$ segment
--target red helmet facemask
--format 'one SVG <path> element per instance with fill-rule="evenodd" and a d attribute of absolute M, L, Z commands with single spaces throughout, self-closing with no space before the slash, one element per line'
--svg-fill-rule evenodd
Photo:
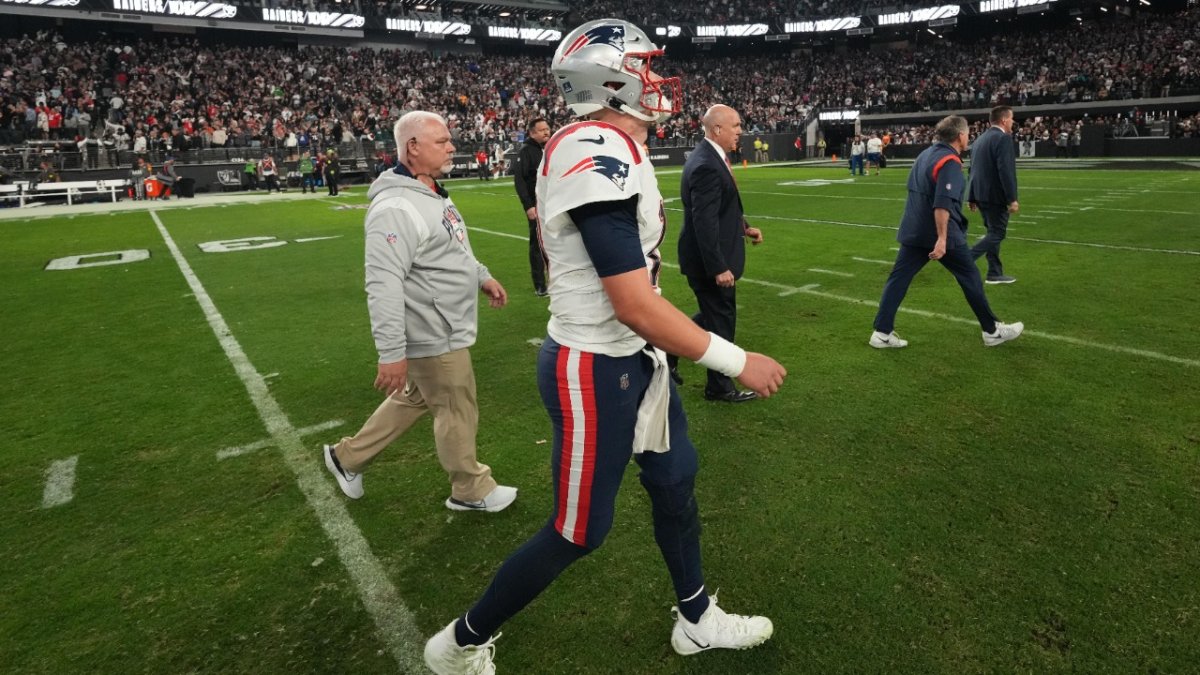
<path fill-rule="evenodd" d="M 645 112 L 674 114 L 682 111 L 682 82 L 680 77 L 651 79 L 653 58 L 664 55 L 664 50 L 659 49 L 648 52 L 627 52 L 623 59 L 622 66 L 625 71 L 638 76 L 643 88 L 639 101 Z"/>

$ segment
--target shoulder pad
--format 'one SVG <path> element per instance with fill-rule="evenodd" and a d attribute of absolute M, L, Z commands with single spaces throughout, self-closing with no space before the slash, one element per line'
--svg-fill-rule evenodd
<path fill-rule="evenodd" d="M 639 182 L 631 179 L 645 159 L 635 141 L 622 131 L 609 124 L 589 121 L 566 126 L 547 143 L 538 184 L 545 183 L 543 214 L 545 220 L 583 204 L 604 201 L 623 201 L 638 194 Z"/>

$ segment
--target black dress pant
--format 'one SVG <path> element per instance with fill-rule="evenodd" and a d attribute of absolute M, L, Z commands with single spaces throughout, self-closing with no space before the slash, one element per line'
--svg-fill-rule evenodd
<path fill-rule="evenodd" d="M 718 286 L 713 278 L 701 278 L 688 276 L 687 280 L 697 299 L 699 312 L 692 316 L 692 320 L 703 329 L 713 333 L 731 342 L 735 340 L 736 316 L 736 286 L 727 288 Z M 736 387 L 732 378 L 713 370 L 708 370 L 707 376 L 706 393 L 717 395 L 735 391 Z"/>
<path fill-rule="evenodd" d="M 535 291 L 541 292 L 546 290 L 545 261 L 538 236 L 538 222 L 535 220 L 528 220 L 529 232 L 529 260 L 532 280 Z"/>

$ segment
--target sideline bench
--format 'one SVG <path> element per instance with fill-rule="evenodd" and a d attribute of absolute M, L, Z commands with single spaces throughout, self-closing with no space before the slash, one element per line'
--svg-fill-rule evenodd
<path fill-rule="evenodd" d="M 130 184 L 129 178 L 108 180 L 74 181 L 37 184 L 35 187 L 30 181 L 16 181 L 11 185 L 0 185 L 0 199 L 9 200 L 16 199 L 20 207 L 24 207 L 29 200 L 44 197 L 66 197 L 67 205 L 72 205 L 76 199 L 90 194 L 101 195 L 107 193 L 115 204 L 118 199 L 118 195 L 122 195 Z"/>

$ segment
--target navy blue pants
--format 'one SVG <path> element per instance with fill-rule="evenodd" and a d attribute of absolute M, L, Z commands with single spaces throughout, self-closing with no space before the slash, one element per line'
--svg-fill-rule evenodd
<path fill-rule="evenodd" d="M 914 277 L 930 260 L 928 256 L 932 249 L 901 244 L 894 266 L 886 282 L 874 324 L 875 330 L 884 333 L 891 333 L 894 329 L 895 316 Z M 997 318 L 992 312 L 984 292 L 982 279 L 969 250 L 964 244 L 949 247 L 939 262 L 955 276 L 983 331 L 989 333 L 994 332 Z"/>
<path fill-rule="evenodd" d="M 631 457 L 641 466 L 640 481 L 650 497 L 655 537 L 671 577 L 681 609 L 694 622 L 707 607 L 699 544 L 700 526 L 693 488 L 698 466 L 697 453 L 687 435 L 687 421 L 676 388 L 670 383 L 669 419 L 671 448 L 667 453 L 632 453 L 633 435 L 638 407 L 653 373 L 651 358 L 641 352 L 625 357 L 610 357 L 565 347 L 547 337 L 538 356 L 538 386 L 553 427 L 552 468 L 555 507 L 546 525 L 506 559 L 478 602 L 457 623 L 456 633 L 461 644 L 480 643 L 545 589 L 568 565 L 601 546 L 612 526 L 616 496 Z"/>
<path fill-rule="evenodd" d="M 999 257 L 1001 242 L 1005 239 L 1009 217 L 1009 212 L 1006 206 L 999 207 L 980 204 L 980 210 L 986 233 L 971 249 L 972 259 L 976 260 L 982 256 L 986 256 L 988 277 L 998 277 L 1003 275 L 1003 266 Z"/>

